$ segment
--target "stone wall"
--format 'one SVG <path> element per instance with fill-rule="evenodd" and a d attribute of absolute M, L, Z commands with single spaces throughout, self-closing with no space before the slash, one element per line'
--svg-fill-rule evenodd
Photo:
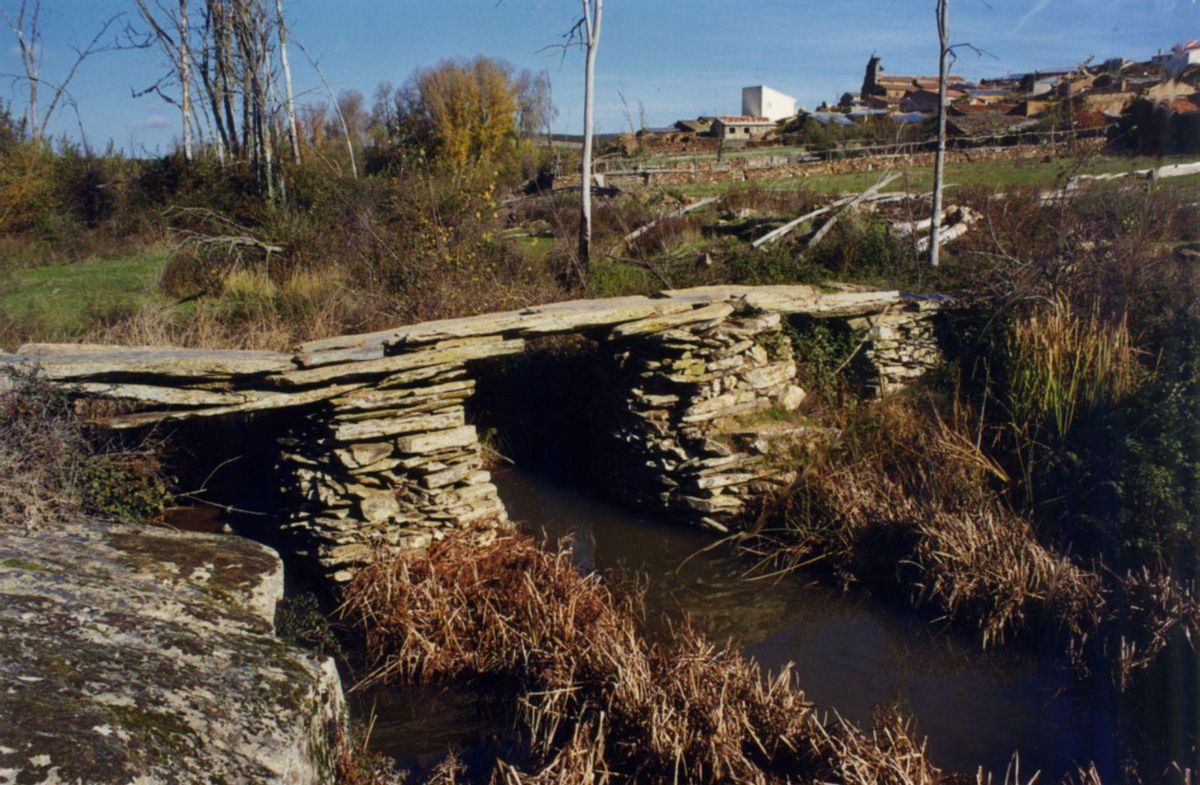
<path fill-rule="evenodd" d="M 727 305 L 704 320 L 646 335 L 614 335 L 615 394 L 621 397 L 619 421 L 612 426 L 615 471 L 609 484 L 615 495 L 644 509 L 657 511 L 675 519 L 723 532 L 740 525 L 749 502 L 791 478 L 764 464 L 762 453 L 740 450 L 720 433 L 723 425 L 767 409 L 796 410 L 806 395 L 793 381 L 797 371 L 791 343 L 782 332 L 780 314 L 736 313 Z"/>
<path fill-rule="evenodd" d="M 733 157 L 721 162 L 711 158 L 683 158 L 639 170 L 640 164 L 631 161 L 629 167 L 604 174 L 604 185 L 633 190 L 644 187 L 664 187 L 695 184 L 720 184 L 768 181 L 929 166 L 933 164 L 934 152 L 922 152 L 913 154 L 857 156 L 817 161 L 792 160 L 786 157 Z M 952 163 L 963 163 L 1000 160 L 1024 160 L 1049 156 L 1057 158 L 1104 149 L 1104 139 L 1084 139 L 1063 143 L 977 148 L 947 151 L 947 160 Z M 578 187 L 580 176 L 574 173 L 555 178 L 555 187 Z M 610 162 L 609 169 L 617 168 L 620 162 Z"/>
<path fill-rule="evenodd" d="M 422 548 L 447 529 L 487 520 L 500 524 L 507 518 L 482 459 L 476 428 L 466 423 L 464 403 L 476 387 L 462 360 L 442 362 L 389 374 L 372 384 L 321 403 L 297 418 L 296 426 L 281 439 L 281 473 L 287 505 L 285 526 L 311 542 L 320 565 L 341 582 L 352 577 L 352 565 L 364 562 L 377 547 Z M 467 350 L 459 356 L 498 355 L 521 349 L 522 342 L 489 337 L 472 341 L 439 342 L 431 350 Z"/>

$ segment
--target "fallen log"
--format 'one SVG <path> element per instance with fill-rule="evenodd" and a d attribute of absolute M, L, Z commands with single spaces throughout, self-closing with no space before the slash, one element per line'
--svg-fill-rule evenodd
<path fill-rule="evenodd" d="M 971 226 L 979 220 L 980 216 L 968 208 L 964 206 L 957 208 L 952 214 L 947 211 L 948 215 L 939 236 L 939 247 L 964 235 L 968 232 Z M 917 253 L 923 253 L 929 250 L 930 238 L 926 236 L 921 238 L 917 243 Z"/>
<path fill-rule="evenodd" d="M 853 197 L 848 197 L 837 201 L 830 205 L 803 215 L 764 235 L 752 243 L 752 247 L 757 249 L 774 242 L 783 237 L 804 223 L 829 212 L 852 201 Z"/>
<path fill-rule="evenodd" d="M 928 232 L 932 225 L 932 217 L 912 222 L 903 222 L 893 223 L 891 227 L 894 232 L 902 237 L 910 236 L 915 233 L 924 232 Z M 955 205 L 950 205 L 939 214 L 939 225 L 945 225 L 958 211 L 959 207 Z"/>
<path fill-rule="evenodd" d="M 683 216 L 688 213 L 718 201 L 722 197 L 714 196 L 702 199 L 696 202 L 665 214 L 634 230 L 623 237 L 618 247 L 632 242 L 640 237 L 664 220 Z"/>
<path fill-rule="evenodd" d="M 857 196 L 850 196 L 839 200 L 829 205 L 810 212 L 790 221 L 784 225 L 775 229 L 752 242 L 752 247 L 759 248 L 772 243 L 785 236 L 806 222 L 825 214 L 840 207 L 851 204 Z M 861 203 L 872 203 L 877 204 L 901 200 L 914 197 L 912 193 L 905 192 L 898 194 L 874 195 L 861 199 Z"/>
<path fill-rule="evenodd" d="M 840 212 L 831 217 L 813 236 L 806 245 L 808 249 L 815 247 L 832 229 L 841 216 L 851 211 L 858 205 L 877 194 L 883 188 L 900 177 L 900 172 L 893 172 L 882 177 L 871 187 L 857 196 Z"/>

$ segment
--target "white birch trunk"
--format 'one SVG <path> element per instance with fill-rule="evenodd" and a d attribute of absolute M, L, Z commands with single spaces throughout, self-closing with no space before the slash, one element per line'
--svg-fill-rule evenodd
<path fill-rule="evenodd" d="M 581 167 L 581 216 L 579 234 L 579 254 L 582 270 L 587 273 L 590 263 L 591 233 L 591 203 L 594 83 L 596 54 L 600 38 L 603 8 L 603 0 L 583 0 L 584 20 L 583 33 L 586 37 L 585 91 L 584 102 L 584 136 Z"/>
<path fill-rule="evenodd" d="M 182 129 L 185 159 L 192 162 L 194 143 L 192 121 L 191 75 L 192 71 L 187 0 L 179 0 L 180 13 L 178 31 L 179 35 L 178 48 L 178 67 L 181 90 L 181 103 Z"/>
<path fill-rule="evenodd" d="M 291 146 L 294 162 L 299 164 L 301 159 L 291 71 L 288 57 L 285 25 L 282 0 L 275 0 L 276 17 L 280 62 L 284 78 L 285 98 L 285 109 L 287 125 L 287 131 Z"/>
<path fill-rule="evenodd" d="M 935 157 L 934 170 L 932 217 L 929 242 L 931 266 L 938 267 L 940 262 L 940 223 L 938 219 L 942 212 L 943 187 L 946 147 L 948 58 L 950 54 L 949 32 L 947 19 L 949 0 L 937 0 L 937 21 L 939 40 L 939 80 L 937 149 Z"/>

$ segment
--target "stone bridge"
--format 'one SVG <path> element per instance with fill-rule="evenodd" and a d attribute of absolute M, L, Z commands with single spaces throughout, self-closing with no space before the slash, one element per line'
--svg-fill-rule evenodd
<path fill-rule="evenodd" d="M 798 409 L 806 394 L 795 382 L 797 367 L 789 325 L 842 319 L 863 336 L 855 357 L 871 390 L 880 394 L 902 386 L 940 361 L 933 328 L 941 297 L 835 286 L 722 286 L 660 292 L 656 295 L 564 302 L 514 311 L 410 325 L 374 333 L 344 336 L 300 345 L 293 353 L 88 345 L 29 344 L 0 362 L 35 366 L 46 378 L 80 396 L 129 402 L 100 423 L 114 429 L 140 428 L 170 422 L 293 409 L 279 440 L 277 471 L 285 493 L 284 525 L 305 537 L 327 574 L 344 581 L 375 547 L 423 547 L 449 529 L 479 521 L 505 522 L 505 511 L 487 468 L 477 431 L 468 421 L 465 405 L 475 390 L 477 365 L 486 359 L 523 352 L 529 339 L 575 333 L 594 339 L 610 369 L 617 416 L 603 427 L 623 474 L 611 494 L 647 509 L 725 533 L 739 524 L 752 501 L 790 479 L 770 458 L 772 439 L 794 439 L 804 427 L 769 417 L 769 427 L 748 425 L 757 411 Z"/>

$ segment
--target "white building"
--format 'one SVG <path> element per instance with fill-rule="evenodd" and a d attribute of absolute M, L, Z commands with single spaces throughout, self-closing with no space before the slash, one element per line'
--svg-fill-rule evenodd
<path fill-rule="evenodd" d="M 1200 40 L 1191 40 L 1184 44 L 1176 44 L 1169 53 L 1161 53 L 1152 57 L 1152 63 L 1161 67 L 1169 74 L 1173 76 L 1177 75 L 1190 65 L 1200 63 Z"/>
<path fill-rule="evenodd" d="M 765 117 L 774 122 L 794 116 L 796 99 L 766 86 L 761 85 L 742 88 L 742 116 Z"/>

